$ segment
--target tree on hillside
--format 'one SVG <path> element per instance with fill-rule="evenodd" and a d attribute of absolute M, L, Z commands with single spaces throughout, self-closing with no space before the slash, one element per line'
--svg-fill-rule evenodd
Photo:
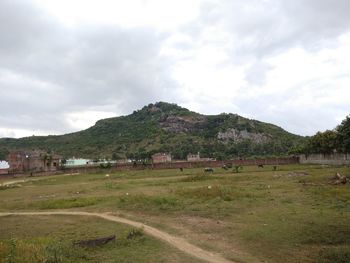
<path fill-rule="evenodd" d="M 337 134 L 337 138 L 338 150 L 345 153 L 350 153 L 350 116 L 349 114 L 336 129 Z"/>

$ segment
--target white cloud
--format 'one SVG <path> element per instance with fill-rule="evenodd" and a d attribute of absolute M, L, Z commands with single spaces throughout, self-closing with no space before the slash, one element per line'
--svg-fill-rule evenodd
<path fill-rule="evenodd" d="M 0 128 L 0 138 L 4 137 L 5 138 L 18 138 L 31 136 L 50 135 L 54 135 L 56 131 L 52 131 L 35 129 L 23 129 L 5 128 Z"/>
<path fill-rule="evenodd" d="M 66 121 L 73 130 L 78 130 L 85 129 L 92 126 L 99 120 L 112 117 L 114 117 L 117 115 L 113 112 L 97 111 L 79 111 L 81 112 L 76 112 L 66 113 L 65 115 L 65 119 Z"/>
<path fill-rule="evenodd" d="M 129 0 L 127 1 L 119 0 L 36 0 L 39 5 L 44 8 L 50 13 L 55 16 L 68 26 L 78 26 L 82 24 L 91 24 L 95 23 L 104 24 L 115 24 L 124 27 L 139 27 L 150 26 L 155 27 L 160 30 L 167 30 L 175 28 L 182 24 L 187 23 L 196 18 L 199 12 L 199 0 L 179 0 L 175 1 L 169 0 Z"/>

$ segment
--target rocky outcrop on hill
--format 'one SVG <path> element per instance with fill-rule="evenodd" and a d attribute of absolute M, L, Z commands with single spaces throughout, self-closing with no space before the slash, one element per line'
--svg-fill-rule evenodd
<path fill-rule="evenodd" d="M 230 128 L 223 132 L 219 132 L 217 136 L 217 139 L 223 143 L 227 144 L 228 142 L 232 141 L 236 143 L 237 143 L 241 142 L 245 140 L 249 140 L 257 144 L 260 144 L 269 142 L 272 138 L 272 136 L 268 134 L 247 132 L 249 131 L 245 130 L 241 130 L 241 131 L 234 128 Z"/>
<path fill-rule="evenodd" d="M 205 118 L 201 116 L 188 116 L 190 117 L 182 116 L 166 115 L 161 118 L 160 123 L 159 123 L 161 128 L 166 131 L 176 133 L 186 133 L 190 132 L 197 131 L 204 128 L 205 126 Z"/>

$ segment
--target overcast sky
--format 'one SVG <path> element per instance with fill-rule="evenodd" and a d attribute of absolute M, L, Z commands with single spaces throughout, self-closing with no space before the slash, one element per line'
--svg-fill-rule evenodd
<path fill-rule="evenodd" d="M 172 102 L 204 114 L 214 114 L 229 112 L 255 119 L 276 124 L 293 133 L 304 135 L 311 135 L 318 131 L 334 128 L 350 111 L 350 0 L 342 0 L 168 0 L 0 0 L 0 137 L 20 137 L 33 135 L 62 134 L 87 128 L 102 118 L 129 114 L 145 105 L 159 101 Z"/>

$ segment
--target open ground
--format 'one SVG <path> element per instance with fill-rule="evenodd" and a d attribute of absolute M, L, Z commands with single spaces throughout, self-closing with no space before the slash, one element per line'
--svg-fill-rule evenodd
<path fill-rule="evenodd" d="M 350 185 L 330 185 L 329 180 L 335 173 L 350 174 L 350 168 L 312 165 L 284 165 L 274 170 L 272 166 L 256 167 L 244 167 L 237 174 L 231 170 L 215 169 L 214 173 L 204 173 L 202 169 L 164 170 L 123 171 L 111 173 L 107 170 L 92 174 L 61 175 L 28 179 L 19 181 L 7 179 L 0 182 L 0 212 L 83 212 L 106 214 L 138 222 L 189 243 L 206 253 L 210 253 L 220 259 L 237 262 L 350 262 Z M 118 223 L 95 217 L 69 214 L 39 215 L 13 215 L 0 216 L 0 257 L 3 262 L 42 262 L 49 259 L 57 259 L 57 262 L 150 262 L 205 262 L 205 258 L 180 250 L 172 243 L 163 240 L 136 225 Z M 98 248 L 75 248 L 72 241 L 111 235 L 117 235 L 116 241 Z M 140 234 L 132 238 L 126 238 L 135 231 Z"/>

